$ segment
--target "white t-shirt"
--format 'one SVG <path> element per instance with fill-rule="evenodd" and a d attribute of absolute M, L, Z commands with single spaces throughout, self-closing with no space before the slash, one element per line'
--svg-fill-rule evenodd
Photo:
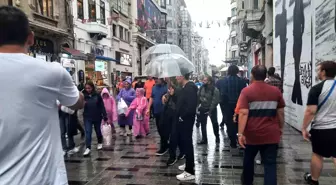
<path fill-rule="evenodd" d="M 55 100 L 59 100 L 62 105 L 67 106 L 72 106 L 78 101 L 79 93 L 71 78 L 70 74 L 58 63 L 50 63 L 22 54 L 4 54 L 0 53 L 0 82 L 1 86 L 0 95 L 0 185 L 63 185 L 68 184 L 66 171 L 61 144 L 59 120 L 58 115 L 58 108 Z"/>

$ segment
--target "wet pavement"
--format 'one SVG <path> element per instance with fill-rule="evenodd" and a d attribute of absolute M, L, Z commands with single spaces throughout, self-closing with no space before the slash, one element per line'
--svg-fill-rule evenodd
<path fill-rule="evenodd" d="M 168 157 L 168 153 L 163 156 L 154 156 L 159 144 L 159 137 L 153 122 L 151 125 L 151 135 L 146 138 L 136 140 L 129 137 L 118 136 L 113 141 L 111 147 L 106 148 L 102 151 L 96 151 L 96 141 L 94 138 L 91 156 L 85 158 L 79 153 L 73 156 L 65 158 L 69 182 L 70 185 L 182 185 L 186 184 L 209 185 L 240 185 L 240 176 L 242 172 L 242 162 L 243 152 L 238 150 L 230 150 L 227 137 L 221 130 L 221 141 L 220 145 L 216 146 L 211 124 L 209 119 L 208 126 L 208 138 L 209 142 L 208 146 L 197 146 L 196 141 L 201 138 L 201 133 L 200 129 L 194 128 L 194 141 L 196 180 L 191 182 L 180 182 L 176 180 L 175 175 L 182 173 L 176 168 L 184 162 L 180 161 L 173 166 L 167 168 L 166 163 Z M 278 153 L 278 185 L 303 184 L 303 174 L 309 171 L 311 150 L 309 143 L 305 142 L 298 131 L 287 125 L 286 125 Z M 331 185 L 336 184 L 336 172 L 332 161 L 329 159 L 324 162 L 324 169 L 321 175 L 320 185 Z M 263 174 L 263 165 L 255 165 L 255 185 L 262 185 L 264 172 Z M 81 140 L 77 138 L 77 144 Z M 92 137 L 95 138 L 95 133 Z"/>

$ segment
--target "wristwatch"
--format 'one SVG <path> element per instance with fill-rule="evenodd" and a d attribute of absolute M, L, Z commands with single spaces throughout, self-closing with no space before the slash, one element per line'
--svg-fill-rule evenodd
<path fill-rule="evenodd" d="M 237 133 L 237 134 L 238 137 L 242 137 L 243 135 L 244 134 Z"/>

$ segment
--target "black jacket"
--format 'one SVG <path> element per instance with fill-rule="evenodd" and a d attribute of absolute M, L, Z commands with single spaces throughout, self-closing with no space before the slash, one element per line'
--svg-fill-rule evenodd
<path fill-rule="evenodd" d="M 181 120 L 186 120 L 188 119 L 195 118 L 196 111 L 197 107 L 197 95 L 198 89 L 196 85 L 192 82 L 188 82 L 181 90 L 178 94 L 177 101 L 177 115 L 183 119 Z"/>
<path fill-rule="evenodd" d="M 84 119 L 92 121 L 99 121 L 99 123 L 102 119 L 107 118 L 103 100 L 99 93 L 94 92 L 91 94 L 89 94 L 84 91 L 84 97 L 86 104 L 85 102 L 83 117 L 84 115 Z"/>

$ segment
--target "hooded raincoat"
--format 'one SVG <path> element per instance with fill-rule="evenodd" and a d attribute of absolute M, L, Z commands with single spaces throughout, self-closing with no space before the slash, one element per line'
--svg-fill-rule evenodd
<path fill-rule="evenodd" d="M 122 89 L 121 89 L 116 99 L 117 99 L 118 103 L 120 99 L 123 98 L 123 99 L 127 105 L 129 107 L 132 102 L 135 98 L 135 93 L 134 89 L 130 88 L 128 89 L 124 88 Z M 122 126 L 129 125 L 127 126 L 132 126 L 133 124 L 133 112 L 135 111 L 131 111 L 130 113 L 129 111 L 129 116 L 127 117 L 120 115 L 119 114 L 118 121 L 119 125 Z M 132 80 L 128 79 L 123 83 L 129 83 L 131 86 L 131 81 Z"/>
<path fill-rule="evenodd" d="M 106 112 L 108 120 L 108 123 L 111 124 L 112 127 L 114 127 L 113 123 L 117 122 L 118 118 L 117 114 L 116 105 L 115 99 L 111 96 L 110 97 L 109 91 L 105 88 L 104 87 L 101 93 L 101 97 L 102 96 Z M 108 96 L 107 99 L 104 95 L 106 94 Z"/>
<path fill-rule="evenodd" d="M 133 115 L 133 135 L 136 136 L 146 136 L 149 132 L 149 116 L 147 115 L 146 114 L 148 103 L 147 98 L 143 95 L 145 94 L 145 90 L 142 88 L 138 88 L 136 91 L 136 97 L 132 102 L 129 107 L 127 112 L 126 115 L 128 117 L 130 112 L 132 111 L 136 111 L 135 112 Z"/>

